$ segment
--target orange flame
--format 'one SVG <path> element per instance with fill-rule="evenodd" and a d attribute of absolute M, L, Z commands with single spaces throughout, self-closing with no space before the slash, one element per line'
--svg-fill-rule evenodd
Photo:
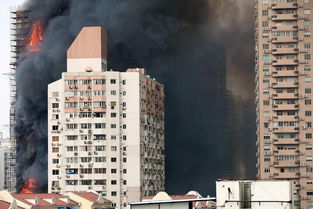
<path fill-rule="evenodd" d="M 34 193 L 34 189 L 35 190 L 39 187 L 36 184 L 37 180 L 34 178 L 29 178 L 29 180 L 28 178 L 22 187 L 21 192 L 19 193 L 28 194 Z"/>
<path fill-rule="evenodd" d="M 37 20 L 33 22 L 31 32 L 29 39 L 28 46 L 29 51 L 36 52 L 38 52 L 40 49 L 41 43 L 43 39 L 43 28 L 41 22 L 38 20 Z"/>

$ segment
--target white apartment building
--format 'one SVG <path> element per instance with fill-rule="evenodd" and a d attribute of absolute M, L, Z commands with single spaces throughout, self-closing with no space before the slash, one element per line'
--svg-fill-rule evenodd
<path fill-rule="evenodd" d="M 8 179 L 10 174 L 10 173 L 8 168 L 13 165 L 11 165 L 10 157 L 12 156 L 11 142 L 10 138 L 3 138 L 3 134 L 4 133 L 0 132 L 0 190 L 9 189 L 8 185 L 9 185 Z"/>
<path fill-rule="evenodd" d="M 257 181 L 247 180 L 225 180 L 221 181 L 216 181 L 216 208 L 233 209 L 249 208 L 250 209 L 260 209 L 264 208 L 269 209 L 289 209 L 293 208 L 294 196 L 294 188 L 295 182 L 286 180 L 277 181 L 273 180 L 261 180 Z"/>
<path fill-rule="evenodd" d="M 61 79 L 52 83 L 48 87 L 48 191 L 55 193 L 78 192 L 92 190 L 103 193 L 106 197 L 116 204 L 116 208 L 126 207 L 126 202 L 133 201 L 139 201 L 143 196 L 154 195 L 159 191 L 163 191 L 165 178 L 164 167 L 164 86 L 145 74 L 145 69 L 129 69 L 125 72 L 107 71 L 106 34 L 105 28 L 97 27 L 84 27 L 70 47 L 67 52 L 67 72 L 63 73 Z"/>

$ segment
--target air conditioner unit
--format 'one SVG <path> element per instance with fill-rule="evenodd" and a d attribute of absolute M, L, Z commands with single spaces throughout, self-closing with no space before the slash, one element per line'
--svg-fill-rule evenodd
<path fill-rule="evenodd" d="M 83 178 L 85 176 L 81 174 L 80 177 L 81 178 Z"/>
<path fill-rule="evenodd" d="M 67 164 L 66 167 L 71 167 L 71 165 Z"/>
<path fill-rule="evenodd" d="M 69 86 L 69 89 L 73 89 L 73 86 Z"/>
<path fill-rule="evenodd" d="M 60 101 L 60 99 L 58 98 L 56 98 L 56 101 Z"/>
<path fill-rule="evenodd" d="M 60 165 L 56 165 L 57 168 L 60 168 Z"/>
<path fill-rule="evenodd" d="M 89 152 L 88 151 L 88 155 L 91 155 L 93 153 Z"/>
<path fill-rule="evenodd" d="M 61 157 L 61 154 L 57 154 L 57 157 Z"/>
<path fill-rule="evenodd" d="M 65 100 L 69 100 L 69 97 L 65 97 Z"/>
<path fill-rule="evenodd" d="M 61 176 L 57 176 L 58 179 L 61 179 Z"/>
<path fill-rule="evenodd" d="M 67 178 L 70 178 L 70 175 L 66 175 Z"/>
<path fill-rule="evenodd" d="M 80 167 L 84 167 L 84 165 L 82 164 L 80 164 Z"/>
<path fill-rule="evenodd" d="M 91 167 L 94 165 L 92 164 L 87 165 L 90 167 Z"/>
<path fill-rule="evenodd" d="M 66 121 L 69 122 L 71 120 L 68 118 L 66 118 Z"/>
<path fill-rule="evenodd" d="M 80 100 L 83 100 L 83 97 L 80 97 Z"/>
<path fill-rule="evenodd" d="M 91 98 L 93 97 L 88 97 L 89 100 L 93 99 Z"/>

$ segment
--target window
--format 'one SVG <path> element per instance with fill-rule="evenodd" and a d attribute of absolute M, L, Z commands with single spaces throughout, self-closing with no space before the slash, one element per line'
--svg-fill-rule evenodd
<path fill-rule="evenodd" d="M 310 0 L 304 0 L 304 3 L 310 3 Z"/>
<path fill-rule="evenodd" d="M 266 173 L 270 173 L 270 168 L 264 168 L 264 172 Z"/>
<path fill-rule="evenodd" d="M 95 129 L 102 129 L 106 128 L 106 124 L 104 123 L 95 123 Z"/>
<path fill-rule="evenodd" d="M 58 142 L 59 140 L 59 136 L 52 136 L 52 141 L 54 142 Z"/>
<path fill-rule="evenodd" d="M 265 147 L 264 145 L 264 150 L 267 151 L 268 151 L 272 148 L 271 147 L 266 145 Z"/>
<path fill-rule="evenodd" d="M 96 112 L 95 114 L 94 112 L 94 117 L 99 118 L 105 117 L 107 115 L 103 112 Z"/>
<path fill-rule="evenodd" d="M 52 103 L 52 108 L 59 108 L 59 103 Z"/>
<path fill-rule="evenodd" d="M 116 174 L 117 173 L 117 169 L 111 169 L 111 172 L 112 174 Z"/>
<path fill-rule="evenodd" d="M 106 140 L 106 135 L 94 135 L 96 141 L 97 140 Z"/>
<path fill-rule="evenodd" d="M 52 170 L 52 175 L 59 175 L 59 170 Z"/>
<path fill-rule="evenodd" d="M 264 157 L 264 162 L 269 162 L 270 161 L 270 157 Z"/>
<path fill-rule="evenodd" d="M 310 9 L 304 9 L 303 13 L 305 14 L 303 15 L 309 15 L 310 13 Z"/>
<path fill-rule="evenodd" d="M 313 168 L 311 167 L 307 167 L 306 170 L 306 172 L 310 173 L 313 172 Z"/>
<path fill-rule="evenodd" d="M 116 118 L 117 114 L 115 113 L 111 113 L 111 118 Z"/>
<path fill-rule="evenodd" d="M 127 158 L 123 158 L 123 162 L 126 163 L 127 162 Z"/>
<path fill-rule="evenodd" d="M 95 168 L 94 171 L 95 174 L 98 174 L 103 173 L 101 174 L 106 173 L 106 168 Z"/>
<path fill-rule="evenodd" d="M 307 128 L 311 128 L 312 126 L 312 122 L 306 122 L 306 126 Z"/>
<path fill-rule="evenodd" d="M 311 33 L 309 32 L 304 32 L 304 37 L 311 37 Z"/>
<path fill-rule="evenodd" d="M 92 168 L 81 168 L 80 171 L 81 174 L 92 174 Z"/>
<path fill-rule="evenodd" d="M 263 66 L 262 70 L 263 68 L 263 72 L 269 72 L 269 66 Z"/>
<path fill-rule="evenodd" d="M 124 123 L 122 127 L 124 128 L 122 129 L 124 129 L 128 128 L 127 127 L 126 123 L 125 125 Z"/>
<path fill-rule="evenodd" d="M 306 82 L 311 82 L 311 77 L 305 77 L 304 80 Z"/>
<path fill-rule="evenodd" d="M 117 181 L 115 180 L 111 180 L 111 185 L 116 185 L 117 183 Z"/>
<path fill-rule="evenodd" d="M 311 88 L 305 88 L 305 93 L 307 94 L 311 93 Z"/>
<path fill-rule="evenodd" d="M 105 151 L 105 146 L 95 146 L 95 151 Z"/>
<path fill-rule="evenodd" d="M 92 161 L 92 158 L 90 157 L 81 157 L 80 159 L 81 163 L 88 163 Z"/>
<path fill-rule="evenodd" d="M 123 169 L 123 174 L 126 174 L 127 173 L 127 169 Z"/>
<path fill-rule="evenodd" d="M 312 150 L 312 145 L 307 145 L 306 148 L 306 150 Z"/>
<path fill-rule="evenodd" d="M 53 131 L 57 131 L 58 129 L 58 125 L 53 125 L 52 128 Z"/>
<path fill-rule="evenodd" d="M 116 90 L 111 90 L 111 95 L 116 95 Z"/>
<path fill-rule="evenodd" d="M 78 136 L 76 135 L 70 135 L 66 136 L 66 139 L 69 140 L 77 140 L 78 138 Z"/>
<path fill-rule="evenodd" d="M 53 114 L 52 117 L 53 120 L 58 120 L 59 119 L 59 115 L 57 114 Z"/>
<path fill-rule="evenodd" d="M 268 16 L 268 10 L 262 10 L 262 16 Z"/>
<path fill-rule="evenodd" d="M 125 135 L 123 135 L 123 140 L 127 140 L 127 136 Z"/>
<path fill-rule="evenodd" d="M 93 105 L 95 108 L 100 107 L 105 108 L 106 106 L 106 102 L 104 101 L 100 101 L 98 102 L 94 102 Z"/>
<path fill-rule="evenodd" d="M 96 162 L 106 162 L 106 157 L 95 157 L 94 160 Z"/>
<path fill-rule="evenodd" d="M 268 140 L 270 139 L 270 135 L 265 135 L 264 134 L 263 139 Z"/>
<path fill-rule="evenodd" d="M 93 136 L 89 135 L 81 135 L 80 138 L 81 136 L 81 140 L 91 140 L 91 137 Z"/>
<path fill-rule="evenodd" d="M 264 55 L 263 57 L 263 61 L 269 61 L 269 56 L 268 55 Z"/>
<path fill-rule="evenodd" d="M 305 136 L 306 139 L 311 139 L 312 137 L 312 133 L 306 133 Z"/>
<path fill-rule="evenodd" d="M 126 118 L 126 113 L 123 113 L 122 116 L 124 118 Z"/>
<path fill-rule="evenodd" d="M 305 105 L 311 105 L 311 100 L 305 100 Z"/>
<path fill-rule="evenodd" d="M 52 152 L 54 153 L 58 153 L 59 151 L 59 147 L 52 147 Z"/>
<path fill-rule="evenodd" d="M 78 185 L 78 180 L 66 180 L 65 183 L 66 181 L 66 185 Z"/>
<path fill-rule="evenodd" d="M 93 84 L 97 85 L 101 84 L 105 84 L 105 79 L 94 79 L 93 82 Z"/>
<path fill-rule="evenodd" d="M 66 129 L 77 129 L 78 125 L 77 127 L 77 124 L 71 124 L 73 123 L 70 124 L 66 124 Z"/>
<path fill-rule="evenodd" d="M 116 135 L 111 135 L 111 140 L 116 140 Z"/>
<path fill-rule="evenodd" d="M 66 148 L 68 152 L 78 151 L 78 147 L 76 146 L 67 146 Z"/>
<path fill-rule="evenodd" d="M 126 96 L 126 91 L 123 91 L 122 94 L 124 96 Z"/>
<path fill-rule="evenodd" d="M 123 185 L 127 185 L 127 180 L 123 180 Z"/>
<path fill-rule="evenodd" d="M 313 157 L 311 156 L 307 156 L 306 158 L 306 162 L 307 161 L 309 162 L 313 160 Z"/>
<path fill-rule="evenodd" d="M 263 79 L 263 83 L 269 83 L 269 79 Z"/>
<path fill-rule="evenodd" d="M 116 124 L 111 124 L 111 129 L 115 129 L 116 128 Z"/>
<path fill-rule="evenodd" d="M 92 180 L 80 180 L 80 184 L 83 185 L 91 185 L 92 184 Z"/>
<path fill-rule="evenodd" d="M 94 180 L 94 185 L 106 185 L 106 180 L 102 179 L 98 179 L 100 180 Z"/>
<path fill-rule="evenodd" d="M 269 123 L 264 123 L 264 128 L 269 128 Z"/>
<path fill-rule="evenodd" d="M 311 71 L 311 66 L 305 66 L 304 69 L 304 71 Z"/>
<path fill-rule="evenodd" d="M 270 116 L 270 112 L 268 111 L 264 111 L 263 114 L 263 116 L 268 117 Z"/>
<path fill-rule="evenodd" d="M 310 191 L 307 191 L 307 195 L 310 196 L 312 196 L 313 195 L 313 191 L 312 190 L 308 190 Z"/>
<path fill-rule="evenodd" d="M 305 111 L 305 116 L 311 116 L 312 112 L 311 114 L 311 111 Z"/>
<path fill-rule="evenodd" d="M 310 60 L 311 59 L 311 55 L 309 54 L 305 54 L 304 57 L 305 60 Z"/>
<path fill-rule="evenodd" d="M 117 196 L 117 192 L 116 191 L 112 191 L 111 194 L 111 196 Z"/>
<path fill-rule="evenodd" d="M 311 48 L 311 44 L 309 43 L 304 43 L 304 48 L 308 49 Z"/>
<path fill-rule="evenodd" d="M 269 49 L 269 44 L 264 44 L 262 45 L 263 49 Z M 268 27 L 266 26 L 265 26 L 263 27 Z M 268 23 L 268 22 L 267 21 L 267 23 Z"/>
<path fill-rule="evenodd" d="M 116 84 L 116 79 L 110 79 L 110 84 Z"/>
<path fill-rule="evenodd" d="M 117 158 L 113 157 L 111 158 L 111 162 L 117 162 Z"/>
<path fill-rule="evenodd" d="M 269 0 L 262 0 L 263 5 L 264 4 L 268 4 L 269 2 Z"/>
<path fill-rule="evenodd" d="M 304 26 L 310 26 L 311 22 L 307 20 L 304 21 Z"/>
<path fill-rule="evenodd" d="M 52 163 L 54 164 L 58 164 L 59 163 L 59 159 L 52 159 Z"/>
<path fill-rule="evenodd" d="M 264 27 L 268 27 L 269 26 L 269 22 L 267 21 L 262 21 L 262 26 Z"/>
<path fill-rule="evenodd" d="M 111 151 L 117 151 L 117 146 L 111 146 Z"/>
<path fill-rule="evenodd" d="M 126 85 L 126 80 L 122 80 L 122 84 L 125 85 Z"/>
<path fill-rule="evenodd" d="M 81 123 L 83 124 L 79 124 L 81 125 L 81 129 L 91 129 L 92 124 L 90 123 Z"/>

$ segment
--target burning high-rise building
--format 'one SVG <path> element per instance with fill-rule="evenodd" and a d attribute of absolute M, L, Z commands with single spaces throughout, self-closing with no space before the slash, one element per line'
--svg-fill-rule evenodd
<path fill-rule="evenodd" d="M 126 208 L 126 202 L 133 201 L 139 201 L 143 196 L 154 195 L 160 191 L 164 191 L 165 177 L 165 157 L 164 152 L 165 144 L 164 121 L 164 86 L 145 74 L 145 69 L 141 68 L 129 69 L 125 72 L 107 71 L 107 59 L 106 30 L 100 27 L 84 27 L 70 47 L 67 52 L 67 72 L 62 73 L 62 79 L 49 84 L 48 91 L 48 192 L 86 191 L 91 189 L 103 194 L 117 204 L 116 208 Z"/>

